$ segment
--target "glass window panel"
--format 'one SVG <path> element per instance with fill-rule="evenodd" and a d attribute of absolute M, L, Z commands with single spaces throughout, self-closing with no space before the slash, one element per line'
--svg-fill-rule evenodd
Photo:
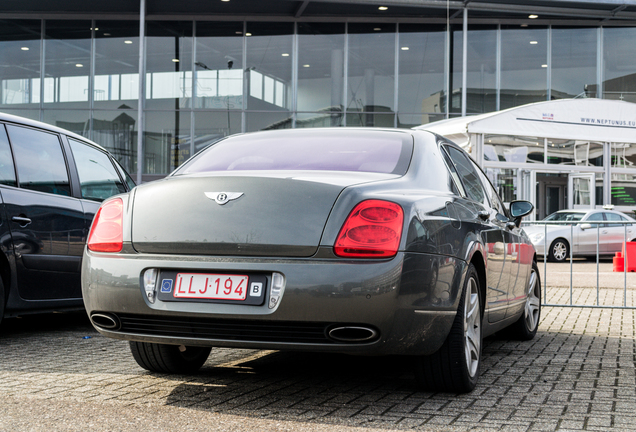
<path fill-rule="evenodd" d="M 416 113 L 412 114 L 406 113 L 398 113 L 397 126 L 399 128 L 405 128 L 409 129 L 419 125 L 421 125 L 445 119 L 446 117 L 445 113 L 432 114 L 430 113 Z"/>
<path fill-rule="evenodd" d="M 22 127 L 7 125 L 7 129 L 12 145 L 17 167 L 19 183 L 21 188 L 29 189 L 59 195 L 70 196 L 70 188 L 66 164 L 62 151 L 58 135 Z"/>
<path fill-rule="evenodd" d="M 298 81 L 298 97 L 297 106 L 300 111 L 342 111 L 344 83 L 344 57 L 345 25 L 341 23 L 298 23 L 299 62 Z"/>
<path fill-rule="evenodd" d="M 89 108 L 89 81 L 91 53 L 91 21 L 87 20 L 72 21 L 66 20 L 47 20 L 45 28 L 45 66 L 44 101 L 45 107 L 57 107 L 71 109 Z"/>
<path fill-rule="evenodd" d="M 77 169 L 79 178 L 82 198 L 98 201 L 102 201 L 107 198 L 116 194 L 127 191 L 122 182 L 109 157 L 104 153 L 86 144 L 73 139 L 69 139 L 69 143 L 71 148 Z"/>
<path fill-rule="evenodd" d="M 292 119 L 289 112 L 282 112 L 271 111 L 267 112 L 246 112 L 246 132 L 250 132 L 262 130 L 285 129 L 290 129 L 292 126 Z"/>
<path fill-rule="evenodd" d="M 597 37 L 597 28 L 552 28 L 551 64 L 552 70 L 551 82 L 552 86 L 551 95 L 552 99 L 572 98 L 578 96 L 596 97 L 596 87 Z"/>
<path fill-rule="evenodd" d="M 603 28 L 603 44 L 604 48 L 603 53 L 604 59 L 603 90 L 602 97 L 606 99 L 625 100 L 631 102 L 636 102 L 636 46 L 633 42 L 636 38 L 636 27 L 626 27 L 624 28 Z"/>
<path fill-rule="evenodd" d="M 636 173 L 613 173 L 611 176 L 611 204 L 618 206 L 636 206 Z"/>
<path fill-rule="evenodd" d="M 498 135 L 484 135 L 484 161 L 498 161 L 518 163 L 544 163 L 544 139 L 535 137 Z"/>
<path fill-rule="evenodd" d="M 520 28 L 515 26 L 511 28 L 502 27 L 501 42 L 501 85 L 500 108 L 504 109 L 538 101 L 545 101 L 547 97 L 547 29 L 543 28 Z"/>
<path fill-rule="evenodd" d="M 196 72 L 195 78 L 196 108 L 210 108 L 241 109 L 243 105 L 243 22 L 196 22 L 196 58 L 195 62 Z"/>
<path fill-rule="evenodd" d="M 242 115 L 240 111 L 197 111 L 195 114 L 195 129 L 194 154 L 223 137 L 241 132 Z"/>
<path fill-rule="evenodd" d="M 124 105 L 129 108 L 136 109 L 139 93 L 139 78 L 138 74 L 139 62 L 139 23 L 135 21 L 100 21 L 96 22 L 94 34 L 95 54 L 94 103 L 95 108 L 108 109 L 117 109 Z"/>
<path fill-rule="evenodd" d="M 23 107 L 27 108 L 39 105 L 40 100 L 40 59 L 41 53 L 40 44 L 41 20 L 0 20 L 0 74 L 0 106 L 15 108 Z"/>
<path fill-rule="evenodd" d="M 93 114 L 93 129 L 92 140 L 99 144 L 108 150 L 113 156 L 128 172 L 137 173 L 136 161 L 137 149 L 137 111 L 126 110 L 110 111 L 99 111 L 95 110 Z"/>
<path fill-rule="evenodd" d="M 294 27 L 292 23 L 247 22 L 247 63 L 246 67 L 250 72 L 250 99 L 247 107 L 251 110 L 269 110 L 278 111 L 291 109 L 291 101 L 288 97 L 283 100 L 282 106 L 275 103 L 274 88 L 278 85 L 282 85 L 285 89 L 285 93 L 289 94 L 291 89 L 292 67 L 292 61 L 293 55 L 292 46 Z M 262 92 L 259 86 L 259 74 L 263 76 Z M 257 88 L 252 88 L 253 84 Z"/>
<path fill-rule="evenodd" d="M 395 114 L 381 114 L 353 112 L 347 112 L 346 117 L 346 125 L 350 127 L 387 127 L 391 128 L 394 127 L 395 118 Z"/>
<path fill-rule="evenodd" d="M 0 184 L 12 186 L 17 186 L 12 154 L 7 135 L 7 133 L 4 126 L 0 126 Z"/>
<path fill-rule="evenodd" d="M 548 164 L 558 164 L 582 166 L 603 166 L 603 145 L 602 143 L 579 140 L 548 139 Z"/>
<path fill-rule="evenodd" d="M 517 169 L 503 169 L 487 168 L 486 171 L 487 176 L 504 202 L 508 204 L 512 201 L 520 199 L 517 193 Z"/>
<path fill-rule="evenodd" d="M 346 108 L 348 112 L 394 112 L 394 90 L 396 25 L 387 23 L 380 24 L 360 23 L 349 23 L 348 28 L 349 33 L 348 86 L 348 93 L 346 99 Z M 364 117 L 361 126 L 379 126 L 373 122 L 375 118 L 372 114 Z"/>
<path fill-rule="evenodd" d="M 497 29 L 493 26 L 468 26 L 467 66 L 466 82 L 467 88 L 467 105 L 466 110 L 467 114 L 483 113 L 496 111 L 496 75 Z M 461 100 L 463 57 L 463 48 L 462 31 L 453 31 L 453 42 L 452 95 L 451 112 L 461 112 Z"/>
<path fill-rule="evenodd" d="M 192 46 L 193 42 L 192 33 L 193 22 L 189 21 L 180 22 L 176 21 L 151 21 L 147 23 L 146 52 L 146 107 L 152 109 L 170 109 L 190 107 L 192 92 Z"/>
<path fill-rule="evenodd" d="M 11 109 L 3 108 L 2 111 L 4 113 L 18 116 L 23 117 L 34 120 L 40 121 L 40 111 L 39 109 L 35 110 L 31 110 L 25 109 L 27 110 L 17 109 Z"/>
<path fill-rule="evenodd" d="M 325 127 L 330 127 L 343 126 L 343 115 L 339 112 L 317 112 L 315 113 L 297 113 L 296 120 L 296 128 Z"/>
<path fill-rule="evenodd" d="M 256 99 L 261 100 L 263 99 L 263 75 L 253 69 L 250 73 L 250 96 Z"/>
<path fill-rule="evenodd" d="M 420 113 L 420 118 L 427 114 L 446 113 L 445 76 L 445 49 L 446 33 L 445 26 L 439 25 L 409 24 L 400 24 L 399 29 L 399 85 L 398 104 L 400 113 Z M 422 123 L 416 122 L 413 127 Z"/>
<path fill-rule="evenodd" d="M 43 110 L 43 122 L 65 129 L 83 136 L 89 138 L 90 134 L 90 123 L 88 110 Z"/>
<path fill-rule="evenodd" d="M 173 111 L 157 112 L 149 111 L 145 114 L 144 145 L 144 174 L 158 174 L 163 175 L 168 174 L 191 156 L 191 147 L 190 112 Z"/>
<path fill-rule="evenodd" d="M 611 166 L 614 168 L 636 168 L 636 146 L 630 143 L 611 143 Z"/>
<path fill-rule="evenodd" d="M 275 83 L 274 79 L 268 76 L 264 76 L 264 85 L 263 100 L 268 103 L 270 104 L 274 104 L 274 91 Z"/>

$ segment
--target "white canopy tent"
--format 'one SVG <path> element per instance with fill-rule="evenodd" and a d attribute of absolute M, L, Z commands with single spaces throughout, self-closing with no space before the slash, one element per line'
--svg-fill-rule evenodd
<path fill-rule="evenodd" d="M 581 139 L 604 142 L 636 143 L 636 104 L 621 101 L 598 99 L 563 99 L 552 101 L 534 103 L 501 111 L 465 117 L 454 118 L 426 124 L 415 128 L 428 130 L 448 138 L 460 145 L 465 146 L 469 141 L 469 135 L 483 133 L 504 135 L 535 136 L 563 139 Z"/>
<path fill-rule="evenodd" d="M 432 131 L 449 139 L 465 148 L 482 167 L 496 174 L 503 170 L 514 171 L 515 178 L 511 193 L 514 199 L 547 199 L 544 192 L 537 192 L 535 187 L 539 178 L 558 175 L 566 181 L 568 189 L 563 191 L 559 208 L 586 208 L 612 204 L 621 210 L 630 212 L 636 209 L 636 104 L 622 101 L 597 99 L 564 99 L 530 104 L 496 112 L 444 120 L 423 125 L 415 128 Z M 579 202 L 581 190 L 587 195 Z M 618 190 L 622 190 L 623 195 L 619 195 Z"/>

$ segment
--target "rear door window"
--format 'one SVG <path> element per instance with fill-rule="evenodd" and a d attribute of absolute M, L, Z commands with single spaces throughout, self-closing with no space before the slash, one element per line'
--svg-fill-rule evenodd
<path fill-rule="evenodd" d="M 465 190 L 468 197 L 473 200 L 486 206 L 490 205 L 488 201 L 487 196 L 478 173 L 470 160 L 462 152 L 451 146 L 446 146 L 449 155 L 454 164 L 461 179 Z"/>
<path fill-rule="evenodd" d="M 19 186 L 22 188 L 59 195 L 71 196 L 68 172 L 59 137 L 58 135 L 37 130 L 13 125 L 7 125 L 8 134 L 13 148 L 17 169 Z"/>
<path fill-rule="evenodd" d="M 17 186 L 12 154 L 6 131 L 4 125 L 0 125 L 0 184 L 11 186 Z"/>
<path fill-rule="evenodd" d="M 69 142 L 76 164 L 80 182 L 82 198 L 97 201 L 101 201 L 113 195 L 125 192 L 126 189 L 110 159 L 107 154 L 93 147 L 76 140 L 69 138 Z"/>

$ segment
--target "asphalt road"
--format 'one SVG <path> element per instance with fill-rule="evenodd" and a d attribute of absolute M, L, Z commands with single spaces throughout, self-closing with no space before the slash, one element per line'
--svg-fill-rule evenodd
<path fill-rule="evenodd" d="M 482 376 L 475 391 L 464 395 L 423 392 L 414 386 L 409 358 L 371 358 L 336 355 L 226 349 L 216 349 L 197 376 L 174 376 L 147 373 L 136 365 L 125 342 L 108 339 L 94 331 L 83 314 L 54 314 L 5 320 L 0 331 L 0 431 L 168 431 L 329 431 L 416 430 L 455 431 L 636 430 L 635 310 L 545 307 L 537 338 L 528 342 L 509 341 L 504 335 L 484 340 Z M 595 289 L 576 289 L 575 302 L 595 301 Z M 569 297 L 569 289 L 550 288 L 548 301 Z"/>

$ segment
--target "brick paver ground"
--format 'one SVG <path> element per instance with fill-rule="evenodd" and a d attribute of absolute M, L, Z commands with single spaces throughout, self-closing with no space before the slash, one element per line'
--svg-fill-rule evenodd
<path fill-rule="evenodd" d="M 217 348 L 197 376 L 172 376 L 148 373 L 137 366 L 130 354 L 127 343 L 104 338 L 92 329 L 83 315 L 52 315 L 6 320 L 0 333 L 0 431 L 51 430 L 302 430 L 322 431 L 387 429 L 408 430 L 471 431 L 636 430 L 635 310 L 545 307 L 537 338 L 528 342 L 510 341 L 499 335 L 485 340 L 482 373 L 476 391 L 463 395 L 423 392 L 414 387 L 408 358 L 373 358 Z M 595 304 L 595 289 L 575 289 L 574 303 Z M 561 303 L 571 295 L 568 288 L 548 288 L 548 303 Z M 614 296 L 616 290 L 603 290 L 603 296 Z"/>

